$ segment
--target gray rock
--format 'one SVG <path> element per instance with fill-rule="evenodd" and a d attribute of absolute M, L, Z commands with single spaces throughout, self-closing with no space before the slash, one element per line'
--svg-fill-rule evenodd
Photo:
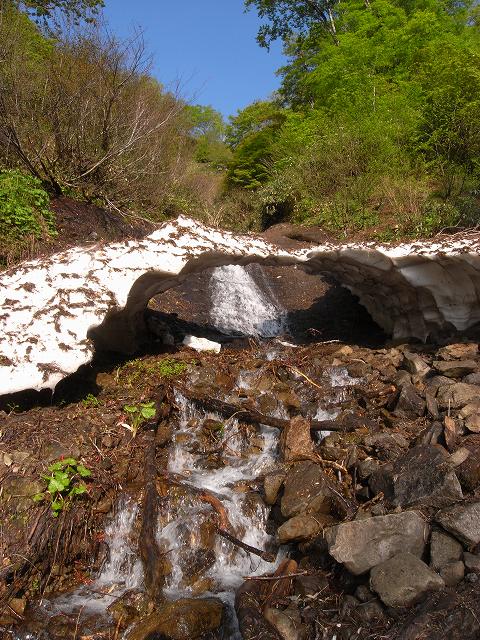
<path fill-rule="evenodd" d="M 393 414 L 399 417 L 414 418 L 424 415 L 425 410 L 425 401 L 418 394 L 415 388 L 412 384 L 406 383 L 402 385 Z"/>
<path fill-rule="evenodd" d="M 391 485 L 393 489 L 392 503 L 396 506 L 405 506 L 426 502 L 430 505 L 444 506 L 450 502 L 460 500 L 463 496 L 460 484 L 454 472 L 446 464 L 450 457 L 447 451 L 439 445 L 420 445 L 413 448 L 394 462 L 392 469 Z"/>
<path fill-rule="evenodd" d="M 378 461 L 372 458 L 368 458 L 361 461 L 357 464 L 357 472 L 359 479 L 363 481 L 366 480 L 378 469 L 379 465 Z"/>
<path fill-rule="evenodd" d="M 312 462 L 307 461 L 297 463 L 293 465 L 285 480 L 285 485 L 284 494 L 281 500 L 281 512 L 284 517 L 290 518 L 301 513 L 312 513 L 319 512 L 328 513 L 331 505 L 331 493 L 328 487 L 326 478 L 321 466 Z"/>
<path fill-rule="evenodd" d="M 440 571 L 440 576 L 444 581 L 446 586 L 450 587 L 454 587 L 460 583 L 464 579 L 465 571 L 465 564 L 461 561 L 457 561 L 448 564 L 443 567 Z"/>
<path fill-rule="evenodd" d="M 460 359 L 472 359 L 478 356 L 478 345 L 475 343 L 455 343 L 442 347 L 437 353 L 438 356 L 445 360 Z"/>
<path fill-rule="evenodd" d="M 429 378 L 426 382 L 426 391 L 430 391 L 434 396 L 437 394 L 438 390 L 441 386 L 450 386 L 456 384 L 454 380 L 450 378 L 443 376 L 436 376 Z"/>
<path fill-rule="evenodd" d="M 357 609 L 357 613 L 367 622 L 381 619 L 385 617 L 384 611 L 382 606 L 380 602 L 376 599 L 363 603 Z"/>
<path fill-rule="evenodd" d="M 468 384 L 461 382 L 459 382 L 452 385 L 444 385 L 440 386 L 437 395 L 437 400 L 440 408 L 445 409 L 458 409 L 475 400 L 480 397 L 480 386 Z"/>
<path fill-rule="evenodd" d="M 430 366 L 426 362 L 420 355 L 405 351 L 404 354 L 403 366 L 409 373 L 419 375 L 426 375 L 430 370 Z"/>
<path fill-rule="evenodd" d="M 476 545 L 480 542 L 480 502 L 476 502 L 469 504 L 461 504 L 449 509 L 445 509 L 439 512 L 436 517 L 437 522 L 445 529 L 451 533 L 458 539 L 468 547 L 472 547 Z"/>
<path fill-rule="evenodd" d="M 463 382 L 470 384 L 480 385 L 480 375 L 479 371 L 474 373 L 468 374 L 468 375 L 464 377 Z"/>
<path fill-rule="evenodd" d="M 307 632 L 304 624 L 302 624 L 300 612 L 292 603 L 288 608 L 282 611 L 273 607 L 266 607 L 264 611 L 265 619 L 276 629 L 283 640 L 305 640 Z"/>
<path fill-rule="evenodd" d="M 462 558 L 463 549 L 461 544 L 455 539 L 443 532 L 436 530 L 432 532 L 430 546 L 430 564 L 433 569 L 438 571 L 449 563 L 456 562 Z"/>
<path fill-rule="evenodd" d="M 343 563 L 348 570 L 357 575 L 361 574 L 399 553 L 407 551 L 419 557 L 423 554 L 425 542 L 428 538 L 429 527 L 420 514 L 414 511 L 409 511 L 404 513 L 373 517 L 344 523 L 328 529 L 324 533 L 330 553 L 338 562 Z"/>
<path fill-rule="evenodd" d="M 417 557 L 406 551 L 398 554 L 372 569 L 370 579 L 370 588 L 377 593 L 386 606 L 397 607 L 405 607 L 410 606 L 422 600 L 424 596 L 430 592 L 441 590 L 445 587 L 444 580 Z"/>
<path fill-rule="evenodd" d="M 480 572 L 480 555 L 470 553 L 465 551 L 464 556 L 464 561 L 466 568 L 471 571 Z"/>
<path fill-rule="evenodd" d="M 441 375 L 451 378 L 459 378 L 468 375 L 477 371 L 477 362 L 470 360 L 456 360 L 454 361 L 435 361 L 433 365 L 437 372 Z"/>
<path fill-rule="evenodd" d="M 316 514 L 315 516 L 307 515 L 297 515 L 290 519 L 279 527 L 277 533 L 278 539 L 280 544 L 285 544 L 294 541 L 301 541 L 310 539 L 320 534 L 324 528 L 332 525 L 335 519 L 326 514 Z"/>
<path fill-rule="evenodd" d="M 314 595 L 327 590 L 329 586 L 328 580 L 324 574 L 314 574 L 312 575 L 300 575 L 295 578 L 295 593 L 303 597 L 310 595 Z"/>

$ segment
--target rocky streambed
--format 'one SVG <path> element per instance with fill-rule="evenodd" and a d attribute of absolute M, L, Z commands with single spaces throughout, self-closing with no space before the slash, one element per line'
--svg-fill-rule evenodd
<path fill-rule="evenodd" d="M 2 637 L 14 640 L 200 638 L 338 639 L 363 638 L 479 638 L 480 631 L 478 596 L 480 565 L 480 356 L 477 342 L 368 348 L 333 342 L 298 346 L 276 339 L 201 355 L 185 349 L 91 370 L 81 389 L 54 407 L 10 408 L 1 415 L 0 466 L 0 585 Z M 31 498 L 46 488 L 42 475 L 53 462 L 72 457 L 90 470 L 86 493 L 75 497 L 55 519 L 49 501 L 35 502 Z M 134 435 L 126 406 L 139 406 L 156 402 L 156 416 L 145 421 Z"/>

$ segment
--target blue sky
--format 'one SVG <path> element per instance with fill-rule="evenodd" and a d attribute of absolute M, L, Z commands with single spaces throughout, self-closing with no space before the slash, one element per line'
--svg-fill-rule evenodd
<path fill-rule="evenodd" d="M 275 72 L 284 62 L 280 45 L 273 46 L 269 52 L 259 47 L 255 39 L 260 20 L 254 11 L 244 13 L 242 0 L 185 0 L 174 2 L 170 0 L 105 0 L 105 14 L 111 29 L 120 36 L 126 36 L 135 26 L 144 28 L 146 44 L 154 57 L 154 75 L 167 86 L 180 80 L 183 96 L 190 102 L 211 105 L 227 116 L 257 99 L 267 98 L 280 84 Z"/>

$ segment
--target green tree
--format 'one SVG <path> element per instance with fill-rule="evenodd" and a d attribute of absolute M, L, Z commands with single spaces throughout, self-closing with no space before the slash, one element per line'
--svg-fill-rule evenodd
<path fill-rule="evenodd" d="M 52 17 L 55 12 L 59 11 L 71 16 L 78 20 L 87 18 L 104 6 L 103 0 L 11 0 L 11 3 L 20 9 L 25 11 L 38 18 L 42 18 L 47 19 Z M 9 4 L 9 0 L 3 0 L 0 4 L 0 9 Z"/>

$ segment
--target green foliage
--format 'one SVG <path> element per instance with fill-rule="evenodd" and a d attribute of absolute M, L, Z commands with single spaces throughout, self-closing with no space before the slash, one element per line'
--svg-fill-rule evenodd
<path fill-rule="evenodd" d="M 101 404 L 100 400 L 94 395 L 90 393 L 82 400 L 82 404 L 87 408 L 97 408 L 102 405 Z"/>
<path fill-rule="evenodd" d="M 74 17 L 77 20 L 84 18 L 88 18 L 99 10 L 104 4 L 103 0 L 15 0 L 15 5 L 19 8 L 27 11 L 38 18 L 51 18 L 57 10 Z"/>
<path fill-rule="evenodd" d="M 135 386 L 141 384 L 155 383 L 160 378 L 170 379 L 181 375 L 187 368 L 187 363 L 171 358 L 164 358 L 159 360 L 145 359 L 136 359 L 128 362 L 117 370 L 117 379 L 123 382 L 128 386 Z"/>
<path fill-rule="evenodd" d="M 139 427 L 147 421 L 155 417 L 156 413 L 155 402 L 149 402 L 147 403 L 141 403 L 138 405 L 125 405 L 123 408 L 128 416 L 129 422 L 128 427 L 131 431 L 134 438 L 138 431 Z"/>
<path fill-rule="evenodd" d="M 41 182 L 36 178 L 16 170 L 5 170 L 0 172 L 0 233 L 5 238 L 19 239 L 25 236 L 32 235 L 38 238 L 45 236 L 57 236 L 54 213 L 49 209 L 50 199 L 47 192 L 43 189 Z"/>
<path fill-rule="evenodd" d="M 53 517 L 58 517 L 59 513 L 70 505 L 72 500 L 77 496 L 82 495 L 87 492 L 87 487 L 82 480 L 91 477 L 91 471 L 86 467 L 73 458 L 66 458 L 55 462 L 48 467 L 49 474 L 44 474 L 40 476 L 47 483 L 46 490 L 33 496 L 33 500 L 37 502 L 50 501 L 52 512 Z"/>

